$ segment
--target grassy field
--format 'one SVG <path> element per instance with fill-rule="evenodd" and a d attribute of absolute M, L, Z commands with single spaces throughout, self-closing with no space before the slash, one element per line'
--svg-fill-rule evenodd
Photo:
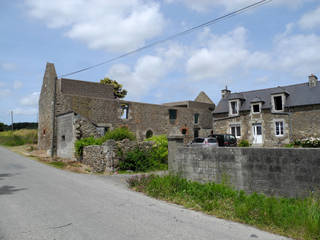
<path fill-rule="evenodd" d="M 128 180 L 129 186 L 133 189 L 144 193 L 152 197 L 182 205 L 188 208 L 200 211 L 222 218 L 255 226 L 260 229 L 297 239 L 320 240 L 320 200 L 319 196 L 313 196 L 303 199 L 296 199 L 269 197 L 261 194 L 247 194 L 242 191 L 237 191 L 225 184 L 216 184 L 212 182 L 203 184 L 186 180 L 177 176 L 168 175 L 170 176 L 147 176 L 133 177 Z"/>
<path fill-rule="evenodd" d="M 35 129 L 21 129 L 23 130 L 18 130 L 11 132 L 13 131 L 8 131 L 0 132 L 0 145 L 9 146 L 18 146 L 26 144 L 36 144 L 37 142 L 37 130 Z"/>

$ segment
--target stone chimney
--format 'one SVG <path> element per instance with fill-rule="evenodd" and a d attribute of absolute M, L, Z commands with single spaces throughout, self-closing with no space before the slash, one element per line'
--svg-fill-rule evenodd
<path fill-rule="evenodd" d="M 309 77 L 309 87 L 316 87 L 318 83 L 318 79 L 317 76 L 316 76 L 313 74 L 312 73 Z"/>
<path fill-rule="evenodd" d="M 230 89 L 229 91 L 226 85 L 225 89 L 221 90 L 222 99 L 223 98 L 229 97 L 227 96 L 231 93 Z"/>

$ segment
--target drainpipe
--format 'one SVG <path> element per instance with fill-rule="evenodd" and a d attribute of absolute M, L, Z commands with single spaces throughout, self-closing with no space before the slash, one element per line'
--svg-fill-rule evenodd
<path fill-rule="evenodd" d="M 51 145 L 51 158 L 53 158 L 55 154 L 54 151 L 54 145 L 55 131 L 56 129 L 55 124 L 56 118 L 55 114 L 56 100 L 56 93 L 57 77 L 55 77 L 54 89 L 54 93 L 52 94 L 54 94 L 52 104 L 52 128 Z"/>

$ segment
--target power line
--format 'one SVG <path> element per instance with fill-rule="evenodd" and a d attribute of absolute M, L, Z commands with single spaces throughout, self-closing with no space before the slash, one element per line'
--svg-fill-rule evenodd
<path fill-rule="evenodd" d="M 262 0 L 255 3 L 242 8 L 219 17 L 204 23 L 183 31 L 175 34 L 163 39 L 154 42 L 139 48 L 135 49 L 123 54 L 100 63 L 86 67 L 76 71 L 64 74 L 63 74 L 59 77 L 64 77 L 72 75 L 95 68 L 102 65 L 112 62 L 119 59 L 146 49 L 154 46 L 168 41 L 178 37 L 189 33 L 204 27 L 215 24 L 227 18 L 229 18 L 235 16 L 244 12 L 252 8 L 257 7 L 273 1 L 271 0 Z"/>

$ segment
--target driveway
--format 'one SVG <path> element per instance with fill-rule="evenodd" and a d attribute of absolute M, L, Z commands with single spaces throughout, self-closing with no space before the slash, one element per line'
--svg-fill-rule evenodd
<path fill-rule="evenodd" d="M 184 240 L 214 240 L 246 240 L 250 239 L 277 240 L 286 238 L 264 232 L 248 226 L 219 219 L 209 216 L 171 204 L 153 199 L 128 189 L 118 177 L 110 177 L 72 173 L 54 168 L 16 154 L 0 146 L 0 240 L 22 240 L 26 239 L 39 240 L 58 240 L 62 239 L 71 240 L 97 240 L 101 239 L 116 240 L 132 240 L 136 239 L 143 240 L 161 239 Z"/>

